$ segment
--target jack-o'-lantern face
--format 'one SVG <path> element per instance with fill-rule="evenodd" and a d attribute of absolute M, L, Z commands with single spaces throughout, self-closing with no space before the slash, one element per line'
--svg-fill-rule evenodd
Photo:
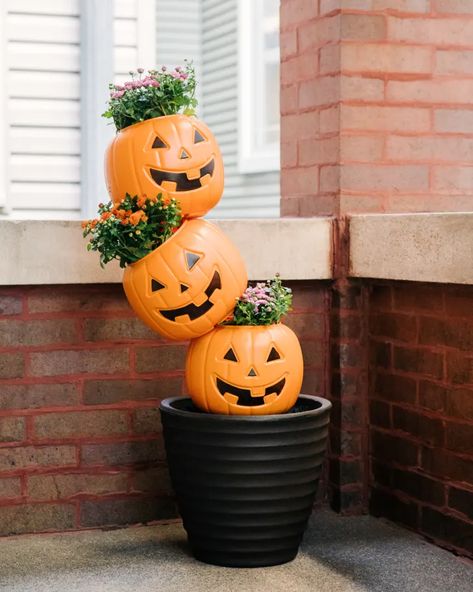
<path fill-rule="evenodd" d="M 287 326 L 280 324 L 267 326 L 222 326 L 192 342 L 188 353 L 186 365 L 186 376 L 189 392 L 195 404 L 206 411 L 227 414 L 253 415 L 279 413 L 286 411 L 293 406 L 299 394 L 302 381 L 303 369 L 302 353 L 297 337 Z"/>
<path fill-rule="evenodd" d="M 182 115 L 172 115 L 152 119 L 131 126 L 120 131 L 110 144 L 107 150 L 105 164 L 105 173 L 108 189 L 113 201 L 117 204 L 126 194 L 154 196 L 161 193 L 179 202 L 184 217 L 195 217 L 202 216 L 218 203 L 223 191 L 223 164 L 219 148 L 213 135 L 206 125 L 195 118 Z"/>
<path fill-rule="evenodd" d="M 136 263 L 126 267 L 124 277 L 124 289 L 130 304 L 138 315 L 149 327 L 167 337 L 177 340 L 195 338 L 208 332 L 232 311 L 236 299 L 244 291 L 247 281 L 247 276 L 244 264 L 238 251 L 224 234 L 215 225 L 203 220 L 190 220 L 185 222 L 175 235 L 154 251 Z"/>

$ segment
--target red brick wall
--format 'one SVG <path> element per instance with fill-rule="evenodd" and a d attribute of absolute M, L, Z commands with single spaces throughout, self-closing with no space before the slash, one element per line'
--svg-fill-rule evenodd
<path fill-rule="evenodd" d="M 356 282 L 347 277 L 349 240 L 345 216 L 355 212 L 471 211 L 473 207 L 473 111 L 470 104 L 473 88 L 473 2 L 462 0 L 281 0 L 281 211 L 283 216 L 331 215 L 335 218 L 334 279 L 330 309 L 331 387 L 334 406 L 331 431 L 330 500 L 333 508 L 348 513 L 367 511 L 374 464 L 379 470 L 371 494 L 371 510 L 403 521 L 441 542 L 464 550 L 471 545 L 471 508 L 471 412 L 471 393 L 460 382 L 471 383 L 473 342 L 465 333 L 465 299 L 448 299 L 455 289 L 438 287 L 429 289 L 413 284 L 409 286 L 412 311 L 377 310 L 383 289 L 395 299 L 394 287 L 377 286 L 370 299 L 368 282 Z M 428 489 L 427 475 L 443 484 L 443 494 L 430 503 L 422 498 L 421 488 Z M 379 396 L 379 383 L 401 394 L 410 385 L 416 385 L 410 400 L 393 401 L 389 395 Z M 444 392 L 442 407 L 431 409 L 423 399 L 425 383 L 430 383 L 430 398 Z M 422 441 L 424 435 L 411 433 L 427 423 L 439 441 Z M 463 369 L 463 379 L 456 383 L 451 368 L 453 362 Z M 431 449 L 440 455 L 427 468 L 426 456 Z M 451 401 L 462 400 L 462 412 L 453 413 Z M 404 465 L 390 464 L 398 449 Z M 368 464 L 369 434 L 375 463 Z M 426 302 L 423 319 L 415 308 Z M 448 485 L 449 473 L 451 468 L 457 484 Z"/>
<path fill-rule="evenodd" d="M 371 356 L 370 417 L 371 511 L 375 514 L 387 517 L 417 530 L 444 546 L 473 555 L 473 287 L 459 287 L 405 283 L 373 284 L 371 296 L 370 327 Z"/>
<path fill-rule="evenodd" d="M 359 212 L 465 211 L 473 209 L 473 111 L 470 104 L 473 91 L 473 3 L 466 0 L 281 0 L 281 148 L 282 152 L 281 209 L 284 216 L 305 216 Z"/>
<path fill-rule="evenodd" d="M 0 535 L 103 526 L 172 518 L 176 516 L 164 460 L 164 453 L 157 406 L 161 398 L 184 394 L 183 368 L 187 343 L 170 343 L 159 338 L 134 317 L 119 285 L 99 286 L 53 286 L 0 288 Z M 321 283 L 294 283 L 294 311 L 288 321 L 301 338 L 306 368 L 304 392 L 316 394 L 326 391 L 327 291 Z"/>
<path fill-rule="evenodd" d="M 281 216 L 311 216 L 319 214 L 333 214 L 338 212 L 339 180 L 336 166 L 339 161 L 339 102 L 340 98 L 339 79 L 320 64 L 322 51 L 337 53 L 340 35 L 338 17 L 327 16 L 320 14 L 317 0 L 283 0 L 281 4 L 280 33 L 281 58 Z"/>
<path fill-rule="evenodd" d="M 331 420 L 329 465 L 329 501 L 333 509 L 344 514 L 359 514 L 366 510 L 368 502 L 367 463 L 367 425 L 368 409 L 367 405 L 368 371 L 367 338 L 366 316 L 368 303 L 365 286 L 360 282 L 335 282 L 332 288 L 330 319 L 330 354 L 331 398 L 333 405 Z"/>

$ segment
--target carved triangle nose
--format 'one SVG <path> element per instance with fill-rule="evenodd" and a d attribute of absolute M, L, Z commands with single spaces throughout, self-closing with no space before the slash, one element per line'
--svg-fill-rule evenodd
<path fill-rule="evenodd" d="M 190 158 L 190 156 L 188 152 L 183 148 L 182 147 L 179 157 L 181 159 L 185 159 Z"/>
<path fill-rule="evenodd" d="M 189 288 L 189 286 L 185 284 L 180 283 L 182 284 L 180 284 L 180 289 L 181 293 L 182 293 L 188 290 Z"/>
<path fill-rule="evenodd" d="M 248 376 L 253 376 L 251 377 L 257 376 L 257 374 L 255 370 L 253 369 L 255 368 L 251 368 L 248 374 Z"/>

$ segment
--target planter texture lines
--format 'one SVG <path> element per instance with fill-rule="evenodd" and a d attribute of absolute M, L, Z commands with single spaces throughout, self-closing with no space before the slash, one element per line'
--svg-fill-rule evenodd
<path fill-rule="evenodd" d="M 312 509 L 325 453 L 330 409 L 331 405 L 326 399 L 301 394 L 293 409 L 289 413 L 254 417 L 206 414 L 198 410 L 187 397 L 167 399 L 160 405 L 168 463 L 182 518 L 194 556 L 204 562 L 233 567 L 258 567 L 285 563 L 295 557 Z"/>

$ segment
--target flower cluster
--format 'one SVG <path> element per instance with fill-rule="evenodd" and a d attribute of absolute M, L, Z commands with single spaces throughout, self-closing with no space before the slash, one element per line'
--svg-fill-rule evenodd
<path fill-rule="evenodd" d="M 103 113 L 103 117 L 113 119 L 116 129 L 119 130 L 136 123 L 156 117 L 181 113 L 189 115 L 194 114 L 197 103 L 195 96 L 195 72 L 191 63 L 186 63 L 185 67 L 177 66 L 172 70 L 168 70 L 164 65 L 160 70 L 148 70 L 146 73 L 142 67 L 135 72 L 130 70 L 131 80 L 122 84 L 109 84 L 110 96 L 107 110 Z"/>
<path fill-rule="evenodd" d="M 128 195 L 116 206 L 111 202 L 104 204 L 99 204 L 99 217 L 82 223 L 84 237 L 90 236 L 90 240 L 87 246 L 88 250 L 98 251 L 100 255 L 100 263 L 102 267 L 113 259 L 118 259 L 121 267 L 137 261 L 145 256 L 162 244 L 179 228 L 182 219 L 179 206 L 174 198 L 170 200 L 166 199 L 160 194 L 154 198 L 132 196 Z"/>
<path fill-rule="evenodd" d="M 274 279 L 258 283 L 254 286 L 249 286 L 237 301 L 233 314 L 233 318 L 228 321 L 228 324 L 241 325 L 268 325 L 280 322 L 282 316 L 290 310 L 292 302 L 292 290 L 282 285 L 279 275 L 277 274 Z"/>

